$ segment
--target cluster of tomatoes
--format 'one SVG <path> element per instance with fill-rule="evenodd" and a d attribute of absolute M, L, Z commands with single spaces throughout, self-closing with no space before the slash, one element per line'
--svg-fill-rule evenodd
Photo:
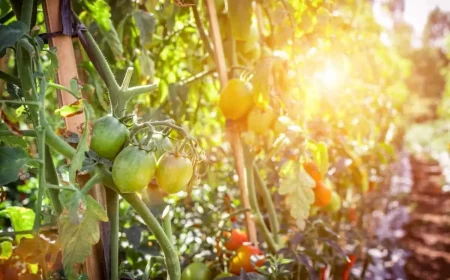
<path fill-rule="evenodd" d="M 217 275 L 214 280 L 220 279 L 236 275 L 240 275 L 242 269 L 246 271 L 247 273 L 256 271 L 256 267 L 261 267 L 265 261 L 264 258 L 263 252 L 248 242 L 248 238 L 246 233 L 238 229 L 232 229 L 231 232 L 227 231 L 222 233 L 225 238 L 223 245 L 226 250 L 234 253 L 229 264 L 229 272 L 223 272 Z M 212 279 L 212 271 L 206 264 L 199 262 L 193 262 L 184 269 L 182 275 L 181 280 L 207 280 Z M 222 252 L 220 238 L 218 239 L 217 247 L 217 252 Z"/>
<path fill-rule="evenodd" d="M 176 193 L 185 189 L 194 175 L 194 168 L 191 160 L 178 149 L 174 148 L 170 139 L 160 134 L 152 133 L 149 137 L 148 141 L 154 143 L 153 148 L 148 149 L 142 145 L 131 145 L 129 139 L 130 133 L 126 125 L 113 116 L 105 116 L 95 121 L 93 125 L 90 147 L 94 151 L 101 157 L 113 161 L 112 172 L 113 181 L 121 193 L 127 193 L 138 192 L 142 190 L 155 178 L 160 188 L 169 193 Z"/>
<path fill-rule="evenodd" d="M 330 188 L 326 183 L 322 175 L 317 166 L 314 162 L 304 162 L 303 166 L 305 170 L 308 174 L 314 181 L 315 185 L 313 189 L 315 197 L 314 205 L 320 208 L 323 208 L 328 211 L 334 213 L 340 209 L 341 205 L 341 199 L 338 193 Z"/>
<path fill-rule="evenodd" d="M 226 119 L 241 122 L 246 126 L 247 130 L 259 135 L 263 135 L 272 129 L 276 133 L 284 132 L 289 123 L 289 119 L 286 117 L 281 117 L 277 118 L 277 115 L 269 104 L 255 104 L 256 95 L 248 83 L 239 79 L 231 79 L 223 89 L 220 95 L 219 106 Z"/>

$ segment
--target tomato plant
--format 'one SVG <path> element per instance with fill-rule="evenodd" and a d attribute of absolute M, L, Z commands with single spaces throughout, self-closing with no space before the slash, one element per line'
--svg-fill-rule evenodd
<path fill-rule="evenodd" d="M 106 158 L 110 160 L 114 160 L 114 159 L 124 146 L 129 134 L 128 130 L 124 124 L 123 124 L 117 119 L 111 116 L 104 116 L 95 121 L 93 125 L 92 132 L 90 147 L 94 151 L 100 156 Z"/>
<path fill-rule="evenodd" d="M 243 269 L 247 272 L 252 272 L 256 271 L 255 267 L 263 266 L 264 261 L 263 254 L 261 250 L 256 247 L 249 245 L 242 245 L 236 252 L 235 256 L 232 259 L 230 265 L 230 272 L 240 275 L 241 269 Z"/>
<path fill-rule="evenodd" d="M 248 242 L 248 238 L 246 233 L 241 231 L 237 229 L 232 229 L 231 232 L 224 232 L 224 234 L 227 239 L 226 243 L 224 244 L 226 249 L 232 251 L 236 250 L 243 245 L 244 242 Z"/>
<path fill-rule="evenodd" d="M 112 169 L 112 175 L 114 182 L 120 191 L 126 193 L 131 193 L 140 191 L 148 185 L 155 174 L 156 166 L 156 160 L 153 154 L 140 149 L 136 146 L 129 146 L 120 152 L 114 162 Z"/>
<path fill-rule="evenodd" d="M 191 160 L 188 158 L 175 152 L 176 153 L 166 153 L 158 160 L 155 177 L 160 187 L 164 190 L 169 193 L 175 193 L 179 192 L 183 190 L 187 187 L 193 176 L 193 166 Z"/>
<path fill-rule="evenodd" d="M 181 277 L 181 280 L 207 280 L 211 279 L 212 275 L 211 271 L 207 265 L 199 262 L 195 262 L 190 264 L 183 270 Z"/>
<path fill-rule="evenodd" d="M 220 94 L 219 106 L 225 118 L 232 120 L 237 120 L 245 116 L 249 112 L 253 105 L 253 101 L 254 97 L 253 93 L 247 83 L 241 80 L 237 79 L 232 79 L 225 86 Z"/>

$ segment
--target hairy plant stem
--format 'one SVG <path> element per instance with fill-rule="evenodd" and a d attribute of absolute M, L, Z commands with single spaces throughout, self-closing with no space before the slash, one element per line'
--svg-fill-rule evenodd
<path fill-rule="evenodd" d="M 265 224 L 263 216 L 259 208 L 256 193 L 254 181 L 254 175 L 253 168 L 254 160 L 249 148 L 246 144 L 243 144 L 244 159 L 245 163 L 245 168 L 247 176 L 248 189 L 249 195 L 250 205 L 255 216 L 256 225 L 258 226 L 262 233 L 266 242 L 267 242 L 269 250 L 273 253 L 277 253 L 278 247 L 271 233 Z"/>
<path fill-rule="evenodd" d="M 279 235 L 280 227 L 276 210 L 270 192 L 260 174 L 256 164 L 253 164 L 254 179 L 256 177 L 256 185 L 261 194 L 268 211 L 269 217 L 269 222 L 273 237 L 275 242 L 280 246 L 280 242 Z"/>
<path fill-rule="evenodd" d="M 26 29 L 28 32 L 31 28 L 31 23 L 33 10 L 34 4 L 33 5 L 34 0 L 23 0 L 21 13 L 20 17 L 20 21 L 21 21 L 25 24 L 27 28 Z"/>
<path fill-rule="evenodd" d="M 165 232 L 154 216 L 137 194 L 133 193 L 124 193 L 120 195 L 131 205 L 144 221 L 155 237 L 159 243 L 164 253 L 165 257 L 165 261 L 169 277 L 170 280 L 179 280 L 181 276 L 181 272 L 180 265 L 177 252 Z"/>
<path fill-rule="evenodd" d="M 50 149 L 48 145 L 46 145 L 45 150 L 45 167 L 46 177 L 47 183 L 55 185 L 59 185 L 58 175 L 57 174 L 52 157 L 52 155 Z M 60 202 L 58 197 L 59 193 L 59 190 L 52 189 L 48 189 L 48 193 L 51 199 L 52 204 L 55 211 L 58 216 L 62 211 L 62 206 Z"/>
<path fill-rule="evenodd" d="M 110 280 L 119 280 L 119 258 L 118 254 L 119 250 L 119 197 L 118 193 L 111 189 L 107 188 L 106 187 L 107 210 L 108 217 L 110 222 L 110 248 L 111 256 L 110 254 L 111 259 L 110 264 Z"/>
<path fill-rule="evenodd" d="M 0 130 L 0 136 L 4 136 L 21 137 L 37 137 L 36 132 L 33 130 L 19 130 L 20 135 L 15 134 L 9 130 Z"/>

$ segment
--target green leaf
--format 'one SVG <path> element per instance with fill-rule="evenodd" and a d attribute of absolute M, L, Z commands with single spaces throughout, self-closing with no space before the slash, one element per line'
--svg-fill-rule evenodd
<path fill-rule="evenodd" d="M 142 76 L 146 79 L 148 79 L 152 80 L 154 76 L 155 72 L 154 66 L 155 66 L 153 61 L 150 57 L 150 55 L 143 52 L 143 53 L 140 54 L 138 58 L 141 69 Z"/>
<path fill-rule="evenodd" d="M 306 224 L 305 222 L 309 215 L 310 207 L 314 202 L 314 195 L 313 188 L 315 185 L 314 181 L 307 173 L 299 162 L 288 161 L 280 168 L 280 177 L 282 178 L 278 192 L 282 195 L 285 195 L 286 204 L 289 208 L 291 216 L 296 219 L 298 227 L 303 230 Z"/>
<path fill-rule="evenodd" d="M 25 35 L 27 31 L 27 27 L 24 23 L 19 21 L 15 21 L 7 25 L 0 25 L 0 52 L 2 52 L 8 48 L 14 46 L 17 41 L 24 35 Z"/>
<path fill-rule="evenodd" d="M 72 224 L 71 221 L 70 215 L 67 209 L 60 215 L 59 222 L 59 233 L 61 238 L 63 259 L 64 269 L 69 280 L 77 279 L 76 271 L 74 268 L 74 264 L 82 263 L 91 254 L 92 248 L 99 240 L 100 236 L 99 225 L 98 221 L 109 221 L 105 211 L 99 203 L 95 199 L 88 195 L 86 198 L 87 206 L 85 217 L 80 224 Z"/>
<path fill-rule="evenodd" d="M 4 147 L 0 147 L 0 186 L 5 185 L 16 180 L 18 178 L 19 172 L 22 167 L 27 161 L 29 158 L 27 154 L 23 149 L 17 148 Z"/>
<path fill-rule="evenodd" d="M 134 20 L 135 18 L 136 26 L 138 27 L 140 36 L 140 42 L 141 46 L 148 48 L 149 48 L 152 42 L 153 33 L 155 32 L 156 21 L 154 16 L 150 13 L 146 12 L 142 10 L 138 10 L 133 13 Z"/>
<path fill-rule="evenodd" d="M 228 0 L 228 14 L 230 19 L 232 30 L 233 35 L 237 41 L 246 41 L 249 35 L 252 22 L 252 12 L 253 14 L 252 3 L 254 1 L 248 0 Z"/>
<path fill-rule="evenodd" d="M 0 211 L 0 216 L 7 216 L 10 218 L 12 226 L 15 231 L 27 231 L 32 229 L 34 224 L 35 214 L 33 210 L 27 208 L 16 206 L 12 206 Z M 15 236 L 18 243 L 22 237 L 32 237 L 32 234 L 19 234 Z"/>
<path fill-rule="evenodd" d="M 50 64 L 47 71 L 45 72 L 51 77 L 53 77 L 54 73 L 55 75 L 59 67 L 59 62 L 56 54 L 57 50 L 55 47 L 51 47 L 46 53 L 50 60 Z"/>
<path fill-rule="evenodd" d="M 65 190 L 60 192 L 59 197 L 61 204 L 65 206 L 65 207 L 69 212 L 70 222 L 73 224 L 80 224 L 83 220 L 85 216 L 86 212 L 86 200 L 84 196 L 78 191 Z"/>
<path fill-rule="evenodd" d="M 12 254 L 13 246 L 11 242 L 9 241 L 4 241 L 0 243 L 0 260 L 5 260 L 10 258 Z"/>
<path fill-rule="evenodd" d="M 55 110 L 55 114 L 59 115 L 66 118 L 69 117 L 80 114 L 82 113 L 84 108 L 83 105 L 83 100 L 79 100 L 69 105 L 62 106 L 61 108 Z"/>
<path fill-rule="evenodd" d="M 77 150 L 74 156 L 73 156 L 69 170 L 69 180 L 74 186 L 77 173 L 82 167 L 85 156 L 85 152 L 89 150 L 88 140 L 89 130 L 89 122 L 91 118 L 91 110 L 90 105 L 86 102 L 82 102 L 85 110 L 85 117 L 84 130 L 77 147 Z"/>
<path fill-rule="evenodd" d="M 70 81 L 70 88 L 73 94 L 75 94 L 75 96 L 73 97 L 80 98 L 81 96 L 81 94 L 79 89 L 78 80 L 74 78 L 73 77 Z"/>

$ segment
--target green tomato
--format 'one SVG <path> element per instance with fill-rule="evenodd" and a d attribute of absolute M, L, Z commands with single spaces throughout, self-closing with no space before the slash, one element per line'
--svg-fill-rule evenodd
<path fill-rule="evenodd" d="M 231 273 L 227 272 L 223 272 L 221 273 L 214 278 L 214 280 L 218 280 L 220 279 L 235 276 Z"/>
<path fill-rule="evenodd" d="M 151 181 L 155 174 L 156 160 L 153 153 L 141 150 L 136 146 L 128 146 L 120 152 L 113 163 L 112 172 L 113 181 L 121 192 L 126 193 L 138 192 L 145 188 Z"/>
<path fill-rule="evenodd" d="M 157 149 L 154 153 L 157 160 L 165 153 L 174 151 L 174 147 L 173 144 L 169 138 L 164 136 L 160 134 L 154 134 L 152 137 L 156 144 L 157 148 Z"/>
<path fill-rule="evenodd" d="M 186 157 L 172 153 L 165 153 L 159 160 L 157 166 L 155 175 L 157 181 L 160 188 L 171 194 L 179 192 L 186 188 L 193 175 L 193 166 L 191 161 Z"/>
<path fill-rule="evenodd" d="M 183 271 L 181 276 L 181 280 L 210 280 L 212 277 L 212 273 L 208 266 L 206 264 L 198 262 L 196 262 L 189 264 Z"/>
<path fill-rule="evenodd" d="M 110 116 L 104 116 L 95 121 L 93 125 L 91 141 L 90 145 L 91 149 L 97 153 L 101 157 L 113 160 L 122 149 L 124 145 L 128 138 L 129 132 L 126 126 L 120 122 L 117 118 Z"/>
<path fill-rule="evenodd" d="M 325 207 L 325 210 L 331 212 L 331 213 L 335 213 L 340 210 L 341 206 L 341 199 L 337 192 L 333 191 L 332 190 L 331 200 L 329 204 Z"/>

